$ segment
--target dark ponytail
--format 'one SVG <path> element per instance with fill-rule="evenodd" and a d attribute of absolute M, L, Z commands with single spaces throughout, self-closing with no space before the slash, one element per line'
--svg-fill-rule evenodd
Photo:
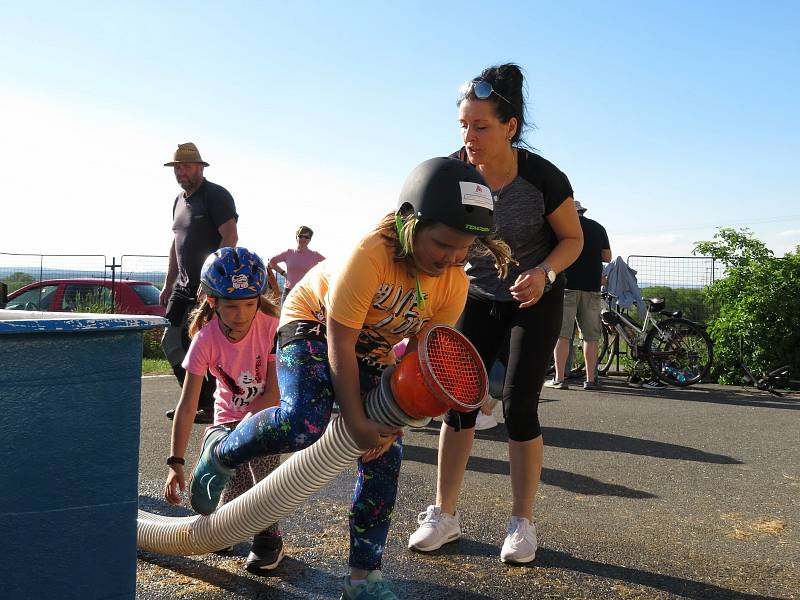
<path fill-rule="evenodd" d="M 493 94 L 485 100 L 493 104 L 496 116 L 503 123 L 507 123 L 512 117 L 517 119 L 517 129 L 510 143 L 515 146 L 528 146 L 522 137 L 526 130 L 535 127 L 526 120 L 525 84 L 523 72 L 519 66 L 513 63 L 507 63 L 485 68 L 477 79 L 490 83 L 497 94 Z M 472 100 L 476 99 L 473 89 L 465 97 Z"/>

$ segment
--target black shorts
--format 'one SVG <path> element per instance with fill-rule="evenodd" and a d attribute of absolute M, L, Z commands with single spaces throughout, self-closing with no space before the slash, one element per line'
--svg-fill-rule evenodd
<path fill-rule="evenodd" d="M 518 302 L 499 302 L 470 297 L 456 327 L 474 344 L 489 371 L 497 358 L 506 366 L 506 374 L 503 389 L 503 409 L 510 440 L 529 441 L 541 435 L 538 413 L 539 398 L 548 367 L 552 360 L 554 347 L 561 327 L 563 304 L 564 278 L 560 277 L 551 290 L 544 294 L 538 303 L 530 307 L 521 309 Z M 451 427 L 474 428 L 478 410 L 461 414 L 450 409 L 443 419 Z"/>

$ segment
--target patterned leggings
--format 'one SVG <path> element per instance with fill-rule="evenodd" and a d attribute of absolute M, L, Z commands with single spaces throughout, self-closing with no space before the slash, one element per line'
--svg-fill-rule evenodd
<path fill-rule="evenodd" d="M 255 458 L 239 466 L 231 479 L 223 490 L 220 501 L 220 506 L 232 501 L 249 490 L 266 477 L 280 464 L 280 455 L 270 455 Z M 280 532 L 277 522 L 257 534 L 257 536 L 280 537 Z"/>
<path fill-rule="evenodd" d="M 225 464 L 234 468 L 256 457 L 297 451 L 308 447 L 320 438 L 330 419 L 334 398 L 334 393 L 329 369 L 327 343 L 319 340 L 300 339 L 291 341 L 278 350 L 278 379 L 281 395 L 281 406 L 262 411 L 248 419 L 233 431 L 218 448 L 218 457 Z M 380 458 L 364 464 L 358 459 L 358 475 L 349 516 L 350 532 L 349 567 L 371 570 L 380 568 L 381 562 L 397 492 L 397 483 L 402 457 L 402 442 L 400 437 Z M 360 380 L 362 395 L 378 385 L 381 376 L 368 368 L 360 368 Z"/>

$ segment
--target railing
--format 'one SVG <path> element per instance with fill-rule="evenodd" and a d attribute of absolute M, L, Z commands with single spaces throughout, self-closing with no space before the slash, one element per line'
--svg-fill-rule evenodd
<path fill-rule="evenodd" d="M 708 321 L 718 313 L 719 307 L 709 303 L 704 293 L 706 287 L 725 276 L 724 267 L 720 261 L 711 257 L 692 257 L 629 255 L 627 261 L 628 266 L 637 272 L 638 284 L 644 295 L 665 296 L 667 311 L 682 310 L 687 318 L 703 323 Z"/>
<path fill-rule="evenodd" d="M 113 281 L 122 279 L 148 281 L 160 288 L 163 284 L 168 264 L 168 256 L 127 254 L 109 261 L 105 255 L 56 255 L 0 253 L 0 282 L 6 283 L 9 293 L 25 285 L 48 279 L 72 279 L 95 278 Z M 704 288 L 724 276 L 724 268 L 719 261 L 709 257 L 687 257 L 628 255 L 627 264 L 636 271 L 640 288 L 646 293 L 654 287 L 659 295 L 666 295 L 669 310 L 683 310 L 688 317 L 704 323 L 716 314 L 717 307 L 708 305 L 703 294 Z"/>
<path fill-rule="evenodd" d="M 0 253 L 0 281 L 7 284 L 9 293 L 25 285 L 48 279 L 87 279 L 118 280 L 122 279 L 148 281 L 160 288 L 163 284 L 168 264 L 168 256 L 134 255 L 122 255 L 118 264 L 115 257 L 109 262 L 105 255 L 56 255 Z"/>

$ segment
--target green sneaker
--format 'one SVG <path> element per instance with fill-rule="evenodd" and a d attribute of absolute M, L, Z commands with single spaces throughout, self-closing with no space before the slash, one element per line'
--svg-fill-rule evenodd
<path fill-rule="evenodd" d="M 208 515 L 214 512 L 219 502 L 221 494 L 227 483 L 235 472 L 235 468 L 226 467 L 220 463 L 213 451 L 215 447 L 229 435 L 230 429 L 221 425 L 208 428 L 205 435 L 201 452 L 193 472 L 190 488 L 190 500 L 192 508 L 197 512 L 203 515 Z"/>
<path fill-rule="evenodd" d="M 340 600 L 399 600 L 398 596 L 395 595 L 390 588 L 387 581 L 383 580 L 380 570 L 372 570 L 366 578 L 366 583 L 354 586 L 350 584 L 350 576 L 344 577 L 344 588 Z"/>

